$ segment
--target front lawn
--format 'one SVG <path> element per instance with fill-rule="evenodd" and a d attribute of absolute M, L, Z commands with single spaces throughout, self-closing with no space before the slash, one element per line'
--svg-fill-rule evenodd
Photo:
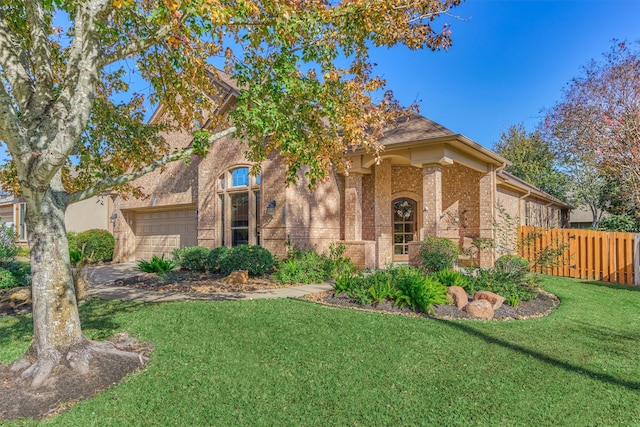
<path fill-rule="evenodd" d="M 101 339 L 125 329 L 142 340 L 152 341 L 155 347 L 149 369 L 43 423 L 68 426 L 273 425 L 501 425 L 637 425 L 640 415 L 640 289 L 583 283 L 576 280 L 547 277 L 543 286 L 561 299 L 561 308 L 546 318 L 509 322 L 441 321 L 332 308 L 294 300 L 268 300 L 221 302 L 193 302 L 146 305 L 128 302 L 95 301 L 82 305 L 83 323 L 86 334 Z M 5 363 L 20 355 L 28 347 L 31 327 L 29 317 L 0 318 L 0 362 Z M 29 420 L 6 425 L 35 425 Z"/>

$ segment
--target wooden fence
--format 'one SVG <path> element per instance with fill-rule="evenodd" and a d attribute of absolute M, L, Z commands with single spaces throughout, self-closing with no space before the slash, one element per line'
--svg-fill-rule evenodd
<path fill-rule="evenodd" d="M 640 234 L 574 229 L 554 229 L 526 226 L 521 226 L 519 234 L 520 250 L 520 255 L 530 261 L 535 271 L 553 275 L 631 285 L 640 285 Z M 554 266 L 547 268 L 534 264 L 537 258 L 556 249 L 560 253 Z"/>

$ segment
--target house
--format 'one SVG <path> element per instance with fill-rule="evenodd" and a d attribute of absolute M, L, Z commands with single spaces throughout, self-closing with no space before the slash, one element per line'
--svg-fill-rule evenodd
<path fill-rule="evenodd" d="M 95 196 L 69 206 L 65 214 L 65 223 L 67 231 L 81 232 L 91 229 L 102 229 L 113 232 L 113 224 L 110 220 L 110 217 L 113 213 L 113 198 L 109 195 L 103 195 L 99 196 Z M 27 245 L 27 234 L 25 218 L 26 212 L 26 205 L 22 199 L 6 192 L 0 192 L 0 222 L 4 224 L 9 224 L 13 227 L 16 234 L 16 239 L 19 244 Z"/>
<path fill-rule="evenodd" d="M 495 238 L 497 207 L 501 205 L 522 224 L 559 227 L 566 223 L 569 206 L 502 170 L 510 163 L 494 152 L 422 116 L 414 115 L 387 133 L 381 142 L 386 146 L 379 161 L 369 153 L 357 150 L 349 154 L 352 166 L 347 175 L 329 171 L 327 180 L 313 192 L 309 191 L 302 172 L 297 184 L 285 185 L 285 168 L 276 154 L 263 163 L 261 175 L 253 176 L 244 154 L 246 147 L 230 136 L 216 142 L 205 158 L 195 158 L 188 164 L 179 162 L 168 165 L 163 173 L 156 171 L 135 181 L 148 195 L 147 199 L 116 199 L 114 205 L 116 220 L 114 231 L 116 242 L 115 260 L 120 262 L 148 259 L 155 255 L 169 254 L 178 247 L 199 245 L 212 248 L 224 245 L 255 244 L 263 246 L 278 256 L 285 256 L 288 245 L 315 246 L 322 252 L 335 242 L 344 244 L 350 257 L 361 267 L 376 268 L 394 262 L 407 262 L 416 257 L 419 240 L 427 236 L 448 237 L 463 246 L 479 237 Z M 232 108 L 237 92 L 228 78 L 216 81 L 218 91 L 230 95 L 224 108 Z M 185 147 L 192 141 L 187 131 L 166 136 L 172 147 Z M 492 265 L 496 254 L 485 250 L 478 260 L 482 266 Z M 161 106 L 150 120 L 159 120 L 162 115 Z"/>

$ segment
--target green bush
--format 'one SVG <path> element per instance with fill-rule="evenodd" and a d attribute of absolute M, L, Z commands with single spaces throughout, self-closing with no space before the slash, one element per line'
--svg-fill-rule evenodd
<path fill-rule="evenodd" d="M 346 249 L 344 245 L 337 245 L 331 244 L 329 250 L 329 255 L 319 254 L 313 249 L 302 249 L 295 247 L 290 249 L 285 260 L 281 262 L 273 276 L 280 283 L 318 283 L 323 282 L 331 278 L 337 278 L 345 275 L 349 276 L 356 270 L 355 266 L 349 258 L 344 257 L 344 253 Z"/>
<path fill-rule="evenodd" d="M 13 288 L 19 286 L 19 284 L 11 271 L 0 267 L 0 289 L 8 289 Z"/>
<path fill-rule="evenodd" d="M 137 269 L 144 272 L 149 273 L 164 274 L 169 272 L 175 269 L 177 265 L 175 261 L 166 259 L 165 259 L 163 254 L 161 258 L 155 255 L 154 255 L 150 261 L 140 261 L 138 264 Z"/>
<path fill-rule="evenodd" d="M 76 232 L 71 231 L 67 233 L 68 247 L 70 252 L 73 251 L 80 251 L 80 249 L 77 244 L 77 239 L 78 233 Z"/>
<path fill-rule="evenodd" d="M 229 248 L 225 246 L 221 246 L 211 250 L 207 258 L 206 265 L 206 270 L 212 273 L 216 273 L 220 272 L 220 260 L 226 256 L 229 250 Z"/>
<path fill-rule="evenodd" d="M 3 223 L 4 224 L 0 224 L 0 267 L 3 267 L 14 262 L 19 250 L 15 242 L 16 236 L 14 230 L 10 227 Z"/>
<path fill-rule="evenodd" d="M 459 272 L 446 269 L 433 274 L 433 278 L 437 280 L 442 284 L 448 287 L 451 286 L 459 286 L 464 288 L 465 285 L 468 280 L 466 276 Z"/>
<path fill-rule="evenodd" d="M 494 267 L 495 271 L 502 273 L 516 282 L 521 282 L 530 271 L 530 264 L 528 260 L 516 255 L 502 255 L 496 261 Z"/>
<path fill-rule="evenodd" d="M 533 291 L 527 286 L 521 284 L 502 272 L 494 269 L 476 269 L 473 275 L 469 277 L 467 282 L 464 287 L 468 294 L 472 295 L 481 290 L 489 291 L 503 296 L 507 301 L 511 300 L 515 301 L 517 296 L 517 301 L 526 301 L 537 297 L 537 293 Z"/>
<path fill-rule="evenodd" d="M 242 245 L 229 249 L 225 256 L 219 259 L 220 269 L 223 274 L 229 274 L 234 271 L 239 270 L 247 270 L 250 276 L 259 276 L 263 275 L 272 269 L 274 265 L 274 259 L 272 254 L 266 249 L 260 246 Z"/>
<path fill-rule="evenodd" d="M 444 304 L 448 304 L 447 293 L 447 288 L 435 279 L 414 274 L 409 275 L 405 275 L 397 282 L 398 292 L 396 298 L 396 305 L 402 306 L 406 304 L 410 305 L 414 311 L 422 310 L 423 312 L 428 313 L 433 311 L 433 305 Z"/>
<path fill-rule="evenodd" d="M 76 248 L 82 252 L 86 258 L 92 262 L 110 261 L 112 259 L 115 245 L 115 240 L 112 234 L 105 230 L 99 229 L 93 229 L 78 233 L 75 239 L 76 243 Z"/>
<path fill-rule="evenodd" d="M 208 258 L 211 250 L 207 248 L 198 246 L 194 246 L 192 247 L 184 247 L 173 251 L 174 260 L 175 260 L 180 268 L 187 270 L 204 272 L 206 269 Z M 175 255 L 178 251 L 178 256 Z"/>
<path fill-rule="evenodd" d="M 420 249 L 420 255 L 423 266 L 428 273 L 435 273 L 447 269 L 451 269 L 455 264 L 460 253 L 459 247 L 449 239 L 445 238 L 431 237 L 427 237 L 421 242 Z"/>

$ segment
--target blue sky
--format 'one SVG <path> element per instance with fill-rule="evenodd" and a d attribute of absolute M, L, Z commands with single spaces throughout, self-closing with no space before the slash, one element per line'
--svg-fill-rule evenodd
<path fill-rule="evenodd" d="M 380 49 L 374 55 L 378 73 L 386 78 L 389 87 L 404 105 L 420 99 L 421 114 L 441 124 L 456 133 L 460 133 L 489 148 L 511 124 L 523 123 L 531 131 L 543 116 L 540 110 L 552 107 L 561 97 L 562 89 L 572 78 L 580 75 L 582 67 L 593 58 L 598 59 L 610 48 L 612 39 L 632 41 L 640 39 L 640 0 L 571 0 L 563 1 L 541 0 L 534 1 L 468 0 L 451 12 L 465 20 L 447 18 L 453 29 L 453 45 L 447 52 L 413 51 L 404 48 Z"/>

